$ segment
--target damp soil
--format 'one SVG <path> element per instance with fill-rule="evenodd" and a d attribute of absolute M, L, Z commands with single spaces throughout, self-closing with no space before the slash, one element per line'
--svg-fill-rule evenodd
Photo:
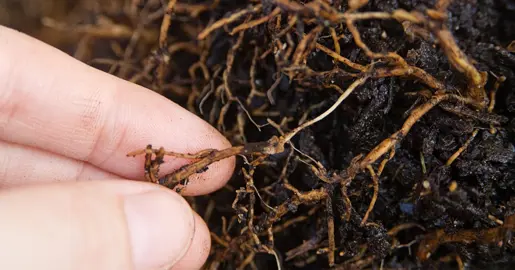
<path fill-rule="evenodd" d="M 47 40 L 88 64 L 149 88 L 180 104 L 213 125 L 236 146 L 249 146 L 251 153 L 236 152 L 238 163 L 232 178 L 224 188 L 210 195 L 188 199 L 196 211 L 206 220 L 212 233 L 212 250 L 205 269 L 507 269 L 515 263 L 515 217 L 515 3 L 508 0 L 463 0 L 451 1 L 414 0 L 348 1 L 338 0 L 288 1 L 284 0 L 240 1 L 136 1 L 105 2 L 67 4 L 68 12 L 36 14 L 33 24 L 21 26 L 12 20 L 3 23 L 25 31 L 45 28 Z M 285 143 L 283 151 L 266 152 L 251 145 L 285 134 L 326 112 L 356 80 L 367 78 L 321 120 L 306 126 Z M 216 151 L 207 156 L 196 156 L 191 163 L 218 155 Z M 73 33 L 73 42 L 61 40 L 66 33 Z M 49 1 L 55 7 L 62 7 L 68 1 Z M 187 183 L 181 178 L 177 184 L 187 189 Z M 200 173 L 208 168 L 188 167 Z"/>

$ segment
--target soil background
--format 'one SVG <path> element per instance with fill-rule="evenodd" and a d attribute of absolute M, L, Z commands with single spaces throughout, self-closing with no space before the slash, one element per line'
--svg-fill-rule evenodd
<path fill-rule="evenodd" d="M 138 1 L 0 0 L 0 24 L 17 29 L 46 42 L 95 67 L 158 92 L 203 118 L 219 130 L 236 146 L 262 142 L 290 131 L 328 110 L 351 84 L 366 73 L 368 78 L 325 118 L 301 130 L 286 146 L 286 150 L 267 155 L 264 161 L 253 155 L 238 159 L 238 167 L 227 186 L 211 195 L 188 199 L 194 209 L 202 215 L 212 231 L 213 249 L 205 269 L 387 269 L 511 269 L 515 263 L 515 156 L 515 2 L 507 0 L 455 0 L 439 13 L 426 13 L 445 1 L 413 0 L 340 1 L 336 0 L 293 1 L 275 0 L 250 1 L 230 0 L 210 1 L 178 0 L 168 13 L 169 1 Z M 470 100 L 472 74 L 457 67 L 445 45 L 454 42 L 472 66 L 488 78 L 483 88 L 487 107 L 477 108 L 462 100 L 444 100 L 419 116 L 406 132 L 397 133 L 417 110 L 438 95 L 437 90 Z M 351 5 L 359 7 L 354 13 L 380 12 L 393 15 L 397 10 L 417 11 L 434 24 L 432 28 L 394 19 L 357 19 L 353 22 L 365 46 L 360 46 L 346 20 L 331 20 L 333 15 L 347 13 Z M 382 142 L 394 142 L 395 155 L 383 162 L 393 152 L 387 151 L 373 162 L 353 171 L 360 157 L 373 153 Z M 223 18 L 228 22 L 199 38 L 210 27 Z M 171 21 L 171 26 L 163 33 L 163 21 Z M 451 35 L 443 39 L 441 29 L 447 29 Z M 373 58 L 366 48 L 381 55 Z M 406 62 L 388 55 L 393 52 Z M 374 196 L 377 200 L 369 212 Z"/>

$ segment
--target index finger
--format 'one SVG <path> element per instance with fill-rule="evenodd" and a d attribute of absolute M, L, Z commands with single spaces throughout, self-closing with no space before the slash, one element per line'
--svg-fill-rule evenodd
<path fill-rule="evenodd" d="M 143 171 L 143 157 L 131 158 L 126 157 L 127 153 L 144 147 L 148 144 L 158 147 L 162 146 L 169 151 L 192 153 L 208 148 L 222 149 L 230 147 L 230 143 L 215 129 L 203 120 L 169 100 L 149 90 L 100 71 L 78 61 L 60 51 L 30 37 L 7 28 L 0 26 L 0 105 L 0 140 L 30 146 L 89 163 L 102 169 L 129 179 L 142 179 Z M 207 172 L 192 177 L 187 191 L 188 195 L 205 194 L 222 187 L 232 174 L 235 160 L 231 158 L 211 165 Z M 190 161 L 168 158 L 160 171 L 166 174 Z"/>

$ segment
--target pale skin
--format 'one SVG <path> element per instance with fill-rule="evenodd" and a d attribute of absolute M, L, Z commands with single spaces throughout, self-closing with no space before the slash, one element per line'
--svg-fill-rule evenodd
<path fill-rule="evenodd" d="M 96 269 L 101 270 L 124 269 L 146 270 L 163 269 L 199 269 L 206 260 L 210 249 L 210 236 L 206 224 L 188 205 L 183 197 L 172 191 L 154 184 L 143 182 L 143 156 L 128 158 L 125 154 L 150 144 L 178 152 L 196 152 L 206 148 L 224 149 L 230 146 L 229 142 L 210 125 L 172 102 L 149 90 L 96 70 L 41 42 L 0 25 L 0 269 Z M 193 177 L 183 195 L 190 196 L 207 194 L 221 188 L 228 180 L 236 165 L 233 157 L 211 165 L 208 171 Z M 167 158 L 161 168 L 163 174 L 169 173 L 191 161 L 172 158 Z"/>

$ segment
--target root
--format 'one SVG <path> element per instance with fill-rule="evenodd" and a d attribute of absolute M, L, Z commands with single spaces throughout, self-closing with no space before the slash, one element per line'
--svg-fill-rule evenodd
<path fill-rule="evenodd" d="M 496 243 L 502 245 L 505 237 L 506 233 L 511 232 L 515 229 L 515 215 L 511 215 L 506 218 L 503 225 L 493 228 L 481 230 L 463 230 L 450 234 L 446 233 L 443 229 L 437 230 L 426 235 L 421 242 L 417 251 L 417 257 L 422 261 L 429 259 L 439 246 L 448 243 L 458 242 L 465 244 L 476 243 L 487 244 Z"/>
<path fill-rule="evenodd" d="M 198 36 L 199 41 L 204 39 L 214 31 L 226 25 L 236 21 L 248 14 L 260 12 L 262 8 L 262 5 L 258 4 L 258 5 L 251 7 L 253 8 L 246 9 L 236 13 L 232 14 L 230 17 L 222 19 L 216 22 L 210 26 L 204 29 Z"/>
<path fill-rule="evenodd" d="M 462 147 L 461 147 L 447 160 L 446 165 L 447 166 L 451 166 L 454 161 L 460 156 L 463 151 L 465 151 L 470 144 L 476 136 L 478 133 L 478 129 L 475 129 L 472 134 L 467 140 Z"/>
<path fill-rule="evenodd" d="M 375 172 L 371 165 L 368 165 L 367 168 L 369 171 L 373 181 L 373 190 L 374 190 L 372 199 L 368 209 L 367 209 L 366 213 L 363 218 L 361 223 L 361 227 L 367 224 L 368 217 L 369 215 L 372 211 L 377 200 L 379 189 L 379 182 L 378 177 Z"/>
<path fill-rule="evenodd" d="M 294 136 L 304 129 L 322 120 L 334 111 L 358 86 L 363 84 L 367 78 L 365 77 L 357 80 L 348 87 L 348 88 L 330 108 L 320 115 L 315 118 L 304 123 L 291 131 L 280 137 L 273 137 L 265 142 L 248 143 L 242 146 L 237 146 L 222 150 L 215 150 L 209 149 L 193 154 L 182 154 L 171 152 L 165 152 L 162 148 L 158 150 L 152 150 L 149 144 L 146 150 L 136 150 L 126 155 L 134 157 L 139 154 L 146 153 L 145 170 L 145 176 L 149 169 L 153 168 L 150 180 L 154 183 L 159 183 L 173 189 L 183 180 L 196 173 L 205 171 L 208 166 L 214 163 L 237 155 L 246 156 L 259 156 L 264 157 L 284 152 L 285 148 L 285 144 L 289 142 Z M 159 171 L 159 166 L 162 162 L 163 155 L 169 155 L 182 158 L 191 159 L 201 159 L 159 179 L 157 175 Z M 151 153 L 160 153 L 157 161 L 152 160 Z"/>
<path fill-rule="evenodd" d="M 441 28 L 433 28 L 433 32 L 437 37 L 443 49 L 453 66 L 459 71 L 465 74 L 469 80 L 468 96 L 481 103 L 481 107 L 484 106 L 483 102 L 485 102 L 486 94 L 484 88 L 487 81 L 486 73 L 480 73 L 470 62 L 465 54 L 461 51 L 449 30 L 445 26 L 441 26 Z"/>
<path fill-rule="evenodd" d="M 406 135 L 415 123 L 424 115 L 430 110 L 443 101 L 451 98 L 451 94 L 437 94 L 424 104 L 418 107 L 411 112 L 409 117 L 404 123 L 401 129 L 393 134 L 382 142 L 366 155 L 360 163 L 360 168 L 365 168 L 378 160 L 382 156 L 387 152 L 394 148 Z"/>
<path fill-rule="evenodd" d="M 232 30 L 230 34 L 233 35 L 240 32 L 257 26 L 267 22 L 276 16 L 279 15 L 281 10 L 279 8 L 275 8 L 270 14 L 261 18 L 248 22 L 245 23 L 236 27 Z"/>
<path fill-rule="evenodd" d="M 335 262 L 335 256 L 334 256 L 336 248 L 335 239 L 335 234 L 334 236 L 335 231 L 334 224 L 334 215 L 332 209 L 333 208 L 332 204 L 332 200 L 330 196 L 327 196 L 326 201 L 327 220 L 328 234 L 328 240 L 329 244 L 328 249 L 327 255 L 328 253 L 328 262 L 330 267 L 334 266 Z"/>
<path fill-rule="evenodd" d="M 366 67 L 359 64 L 355 63 L 344 57 L 340 55 L 338 51 L 340 47 L 337 47 L 337 52 L 333 51 L 317 42 L 316 47 L 318 49 L 319 49 L 335 59 L 336 61 L 341 62 L 349 66 L 350 67 L 363 72 L 366 70 Z"/>
<path fill-rule="evenodd" d="M 444 101 L 450 100 L 454 100 L 465 103 L 474 105 L 477 104 L 475 100 L 466 99 L 452 94 L 442 93 L 437 93 L 428 101 L 424 104 L 419 106 L 411 112 L 409 117 L 404 123 L 401 129 L 396 132 L 382 142 L 371 151 L 369 153 L 360 163 L 360 168 L 365 168 L 378 160 L 382 156 L 387 152 L 393 149 L 407 134 L 415 123 L 430 110 L 440 103 Z"/>
<path fill-rule="evenodd" d="M 166 47 L 167 43 L 168 31 L 171 24 L 171 16 L 175 6 L 177 2 L 177 0 L 169 0 L 164 17 L 161 24 L 159 40 L 159 47 L 162 49 Z"/>

